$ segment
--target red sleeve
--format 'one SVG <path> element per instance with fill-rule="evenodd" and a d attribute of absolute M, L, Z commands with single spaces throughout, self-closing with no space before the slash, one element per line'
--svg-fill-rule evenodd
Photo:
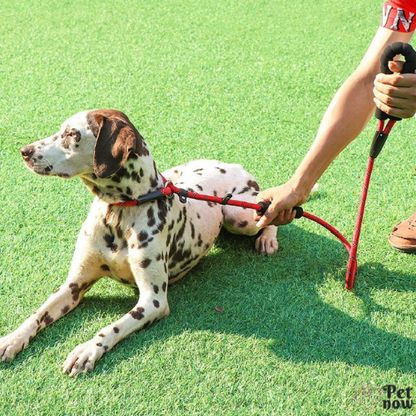
<path fill-rule="evenodd" d="M 395 31 L 404 32 L 413 32 L 416 28 L 416 0 L 393 0 L 391 1 L 385 1 L 383 8 L 383 15 L 381 23 L 381 26 Z"/>

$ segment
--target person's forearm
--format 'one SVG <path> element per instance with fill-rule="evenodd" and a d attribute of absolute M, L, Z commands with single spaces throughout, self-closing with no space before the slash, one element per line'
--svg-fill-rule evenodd
<path fill-rule="evenodd" d="M 315 140 L 309 151 L 296 171 L 292 179 L 302 189 L 304 193 L 308 194 L 314 185 L 331 163 L 342 150 L 360 134 L 368 122 L 375 109 L 372 90 L 374 76 L 372 75 L 362 79 L 356 79 L 361 75 L 354 73 L 350 77 L 338 91 L 327 110 L 322 121 Z"/>

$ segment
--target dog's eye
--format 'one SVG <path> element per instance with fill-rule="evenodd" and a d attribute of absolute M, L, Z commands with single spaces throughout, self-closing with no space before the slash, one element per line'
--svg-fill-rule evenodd
<path fill-rule="evenodd" d="M 77 142 L 79 142 L 81 139 L 81 135 L 80 131 L 74 128 L 72 128 L 69 133 L 68 135 L 72 138 Z"/>

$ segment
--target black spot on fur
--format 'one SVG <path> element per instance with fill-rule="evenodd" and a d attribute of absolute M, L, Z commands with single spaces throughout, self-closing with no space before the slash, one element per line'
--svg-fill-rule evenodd
<path fill-rule="evenodd" d="M 158 201 L 157 199 L 158 215 L 159 220 L 165 223 L 168 210 L 166 200 L 159 199 Z"/>
<path fill-rule="evenodd" d="M 253 180 L 249 180 L 247 184 L 250 188 L 254 188 L 256 191 L 260 191 L 260 188 L 257 182 Z"/>
<path fill-rule="evenodd" d="M 65 307 L 61 309 L 62 314 L 64 315 L 68 313 L 70 309 L 70 306 L 66 305 L 68 306 L 65 306 Z"/>
<path fill-rule="evenodd" d="M 148 239 L 149 235 L 148 234 L 146 231 L 141 231 L 138 236 L 138 240 L 141 242 L 142 242 Z"/>
<path fill-rule="evenodd" d="M 79 298 L 81 292 L 84 292 L 88 290 L 89 288 L 94 282 L 89 283 L 85 282 L 81 287 L 77 284 L 79 283 L 72 283 L 68 286 L 71 290 L 71 294 L 74 301 L 77 301 Z"/>
<path fill-rule="evenodd" d="M 123 231 L 120 225 L 121 224 L 117 224 L 117 226 L 115 228 L 116 233 L 118 238 L 121 239 L 123 238 Z"/>
<path fill-rule="evenodd" d="M 170 224 L 168 226 L 168 232 L 172 231 L 175 225 L 175 221 L 173 219 Z"/>
<path fill-rule="evenodd" d="M 146 259 L 142 261 L 141 260 L 140 267 L 142 268 L 146 268 L 151 264 L 152 260 L 148 258 Z"/>
<path fill-rule="evenodd" d="M 104 237 L 104 239 L 106 243 L 106 247 L 111 249 L 112 252 L 116 252 L 118 250 L 118 246 L 115 244 L 114 243 L 114 239 L 115 239 L 114 235 L 110 234 L 105 234 Z"/>
<path fill-rule="evenodd" d="M 120 331 L 118 327 L 114 327 L 113 330 L 115 333 L 119 333 Z"/>
<path fill-rule="evenodd" d="M 183 217 L 182 211 L 180 211 L 179 214 L 177 221 L 177 223 L 180 223 L 182 221 Z"/>
<path fill-rule="evenodd" d="M 158 184 L 157 177 L 152 177 L 151 175 L 150 180 L 150 184 L 152 188 L 156 188 Z"/>
<path fill-rule="evenodd" d="M 155 217 L 154 216 L 154 210 L 152 206 L 151 205 L 147 211 L 147 214 L 148 220 L 147 224 L 149 227 L 153 227 L 155 225 L 156 221 Z"/>
<path fill-rule="evenodd" d="M 131 172 L 131 177 L 135 182 L 140 183 L 141 183 L 141 179 L 139 175 L 136 171 L 132 171 L 134 172 Z"/>
<path fill-rule="evenodd" d="M 142 307 L 137 307 L 136 310 L 131 311 L 130 313 L 133 318 L 137 320 L 140 320 L 144 318 L 144 308 Z"/>
<path fill-rule="evenodd" d="M 186 224 L 188 223 L 184 222 L 183 223 L 177 234 L 176 238 L 179 240 L 182 239 L 186 226 Z"/>
<path fill-rule="evenodd" d="M 113 180 L 118 183 L 120 183 L 122 179 L 130 179 L 131 177 L 131 175 L 129 171 L 123 166 L 115 173 L 115 174 L 111 176 L 112 180 Z"/>
<path fill-rule="evenodd" d="M 155 300 L 153 300 L 153 305 L 154 303 L 155 308 L 159 308 L 160 306 L 160 305 L 159 301 Z"/>
<path fill-rule="evenodd" d="M 47 326 L 49 325 L 55 320 L 48 314 L 50 313 L 46 311 L 42 317 L 40 319 L 40 323 L 44 323 L 46 327 Z"/>
<path fill-rule="evenodd" d="M 74 301 L 77 301 L 79 299 L 79 295 L 80 291 L 79 286 L 77 283 L 71 283 L 69 286 L 71 290 L 71 294 Z"/>

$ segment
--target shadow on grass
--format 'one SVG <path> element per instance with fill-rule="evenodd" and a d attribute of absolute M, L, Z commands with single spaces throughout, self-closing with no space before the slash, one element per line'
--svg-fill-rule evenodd
<path fill-rule="evenodd" d="M 375 366 L 383 370 L 394 369 L 404 373 L 416 373 L 416 342 L 409 338 L 390 332 L 384 331 L 372 325 L 370 315 L 380 308 L 372 299 L 367 287 L 397 291 L 414 292 L 416 288 L 413 276 L 388 271 L 380 263 L 362 265 L 359 270 L 354 293 L 346 295 L 346 300 L 353 301 L 359 299 L 366 313 L 359 320 L 325 302 L 319 292 L 329 278 L 331 285 L 344 285 L 347 256 L 341 244 L 331 238 L 319 236 L 291 225 L 280 230 L 280 253 L 267 258 L 256 255 L 252 248 L 255 239 L 221 234 L 213 250 L 187 277 L 170 287 L 169 301 L 172 312 L 170 316 L 147 330 L 131 335 L 128 341 L 123 341 L 100 360 L 91 376 L 102 373 L 100 363 L 105 362 L 106 372 L 111 371 L 116 364 L 111 355 L 115 353 L 119 357 L 128 357 L 156 342 L 161 342 L 186 331 L 210 331 L 266 339 L 272 352 L 283 359 L 297 363 L 320 362 L 342 362 L 355 365 Z M 30 347 L 15 359 L 13 367 L 23 363 L 28 354 L 41 354 L 44 348 L 59 341 L 64 334 L 74 333 L 84 325 L 89 316 L 108 313 L 122 315 L 128 312 L 136 303 L 136 297 L 132 295 L 105 298 L 93 291 L 72 314 L 48 328 L 48 335 L 39 342 L 36 338 Z"/>

